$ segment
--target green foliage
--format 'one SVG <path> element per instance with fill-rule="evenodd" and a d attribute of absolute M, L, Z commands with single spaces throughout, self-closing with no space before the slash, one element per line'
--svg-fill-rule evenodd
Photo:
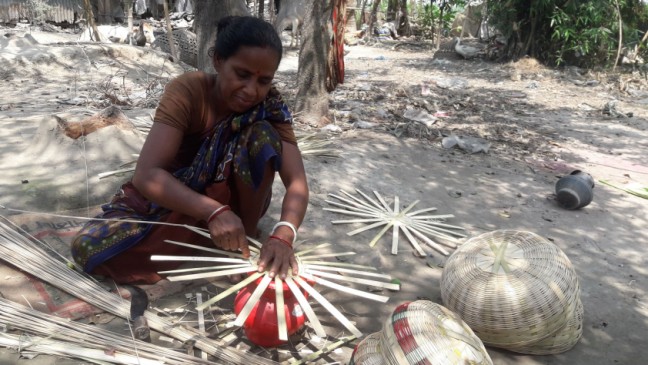
<path fill-rule="evenodd" d="M 456 15 L 456 11 L 452 6 L 451 8 L 452 3 L 459 3 L 463 5 L 464 1 L 457 1 L 453 2 L 440 2 L 444 10 L 442 19 L 441 16 L 441 7 L 435 3 L 433 4 L 426 4 L 418 3 L 417 13 L 420 14 L 419 23 L 423 31 L 423 36 L 431 38 L 435 29 L 440 26 L 443 32 L 449 31 Z"/>
<path fill-rule="evenodd" d="M 567 64 L 588 67 L 613 64 L 617 52 L 619 27 L 615 0 L 512 0 L 500 1 L 490 0 L 487 5 L 489 21 L 508 39 L 505 58 L 514 59 L 529 54 L 551 64 Z M 648 8 L 639 0 L 619 0 L 620 11 L 623 22 L 623 45 L 636 44 L 643 35 L 642 31 L 648 26 Z"/>

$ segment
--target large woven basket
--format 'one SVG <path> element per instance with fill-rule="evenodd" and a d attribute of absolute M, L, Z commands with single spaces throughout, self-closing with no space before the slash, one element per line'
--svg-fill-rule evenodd
<path fill-rule="evenodd" d="M 499 230 L 475 237 L 467 241 L 448 258 L 440 281 L 443 303 L 462 318 L 485 344 L 524 353 L 557 353 L 571 348 L 582 335 L 582 304 L 580 307 L 578 278 L 568 258 L 558 247 L 547 240 L 531 232 L 508 230 Z M 531 350 L 538 346 L 539 350 Z"/>
<path fill-rule="evenodd" d="M 442 365 L 466 364 L 477 365 L 488 365 L 492 362 L 481 341 L 472 331 L 458 316 L 439 304 L 424 300 L 420 300 L 399 305 L 385 323 L 382 331 L 373 334 L 364 339 L 356 348 L 352 357 L 351 364 L 365 365 L 384 364 L 394 365 L 399 364 L 411 364 L 428 363 Z"/>

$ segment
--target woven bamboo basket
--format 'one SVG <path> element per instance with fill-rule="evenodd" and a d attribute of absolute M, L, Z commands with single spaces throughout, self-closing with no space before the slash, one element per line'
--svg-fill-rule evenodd
<path fill-rule="evenodd" d="M 468 240 L 452 254 L 446 263 L 441 280 L 441 293 L 444 304 L 462 318 L 482 340 L 484 344 L 520 352 L 529 351 L 544 340 L 551 342 L 542 351 L 562 349 L 577 342 L 582 332 L 582 307 L 579 315 L 579 285 L 576 273 L 567 257 L 558 247 L 547 240 L 531 232 L 508 230 L 500 230 L 481 235 Z M 579 325 L 567 325 L 575 317 L 579 319 Z"/>
<path fill-rule="evenodd" d="M 358 345 L 352 358 L 352 364 L 364 365 L 377 364 L 415 364 L 419 363 L 488 365 L 492 362 L 481 341 L 465 323 L 454 313 L 440 305 L 429 301 L 421 300 L 399 305 L 384 324 L 382 331 L 373 334 Z M 374 356 L 377 352 L 381 356 Z"/>
<path fill-rule="evenodd" d="M 565 326 L 555 334 L 545 339 L 531 345 L 525 346 L 518 348 L 508 348 L 512 351 L 526 354 L 537 355 L 545 355 L 561 353 L 567 351 L 577 344 L 582 336 L 582 328 L 584 309 L 580 299 L 579 299 L 573 314 Z"/>

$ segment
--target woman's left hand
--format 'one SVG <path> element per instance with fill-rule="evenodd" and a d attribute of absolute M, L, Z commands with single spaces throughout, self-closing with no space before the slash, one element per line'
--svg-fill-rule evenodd
<path fill-rule="evenodd" d="M 261 272 L 268 271 L 270 277 L 274 278 L 278 274 L 283 281 L 286 277 L 289 270 L 292 270 L 292 275 L 296 276 L 298 273 L 298 265 L 294 253 L 293 248 L 283 243 L 279 240 L 275 238 L 269 238 L 267 242 L 262 247 L 260 257 L 258 264 L 258 271 Z"/>

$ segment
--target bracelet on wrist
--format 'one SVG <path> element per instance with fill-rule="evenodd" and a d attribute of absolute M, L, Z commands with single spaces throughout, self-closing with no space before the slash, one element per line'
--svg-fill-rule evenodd
<path fill-rule="evenodd" d="M 215 209 L 210 215 L 207 220 L 207 224 L 208 224 L 222 213 L 226 211 L 232 210 L 231 209 L 229 205 L 224 205 L 220 207 Z"/>
<path fill-rule="evenodd" d="M 293 241 L 294 243 L 297 239 L 297 230 L 295 226 L 291 223 L 286 221 L 280 221 L 276 223 L 272 229 L 272 233 L 274 233 L 278 227 L 283 226 L 289 227 L 292 231 L 294 236 L 293 237 Z"/>
<path fill-rule="evenodd" d="M 279 241 L 285 245 L 291 248 L 292 248 L 292 243 L 280 237 L 275 235 L 272 235 L 268 238 L 277 240 Z"/>

